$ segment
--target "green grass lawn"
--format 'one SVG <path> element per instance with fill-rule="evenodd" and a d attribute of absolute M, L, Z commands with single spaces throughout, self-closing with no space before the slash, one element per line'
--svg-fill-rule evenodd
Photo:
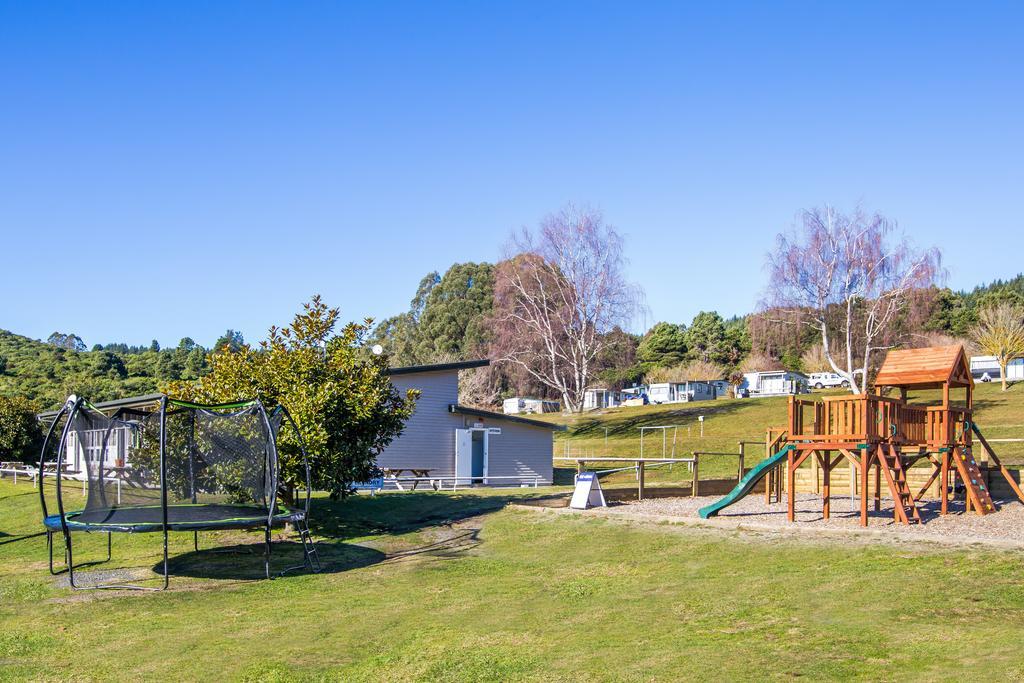
<path fill-rule="evenodd" d="M 34 490 L 0 481 L 0 678 L 80 680 L 434 680 L 715 680 L 808 677 L 814 679 L 939 680 L 1024 677 L 1024 566 L 1021 554 L 763 539 L 714 530 L 636 524 L 507 508 L 506 502 L 547 494 L 542 491 L 388 494 L 336 503 L 318 499 L 313 520 L 329 570 L 321 575 L 298 574 L 271 581 L 251 580 L 262 570 L 259 555 L 191 553 L 191 535 L 172 534 L 172 589 L 163 593 L 75 593 L 48 574 Z M 113 567 L 151 567 L 159 560 L 159 535 L 115 536 Z M 202 535 L 203 548 L 256 542 L 257 535 L 223 532 Z M 80 560 L 103 556 L 103 536 L 83 539 Z M 278 567 L 298 559 L 294 544 L 277 554 Z"/>
<path fill-rule="evenodd" d="M 687 457 L 694 451 L 737 453 L 740 440 L 763 442 L 767 427 L 786 427 L 788 397 L 771 397 L 757 399 L 719 399 L 714 401 L 618 408 L 575 415 L 545 414 L 542 419 L 564 425 L 569 429 L 555 436 L 555 457 L 638 457 L 640 453 L 640 426 L 677 425 L 675 453 L 677 457 Z M 998 383 L 978 383 L 975 395 L 976 421 L 988 439 L 1024 438 L 1024 384 L 1013 385 L 1008 392 L 1001 392 Z M 701 457 L 700 470 L 702 478 L 736 476 L 737 457 L 707 455 Z M 685 467 L 674 466 L 649 470 L 645 480 L 654 485 L 688 481 L 690 476 Z M 1024 443 L 995 443 L 994 448 L 1005 464 L 1024 465 Z M 660 432 L 648 432 L 644 439 L 644 456 L 662 457 L 663 441 Z M 765 456 L 763 446 L 749 444 L 744 464 L 749 468 Z M 572 463 L 555 461 L 556 466 L 564 469 L 556 473 L 556 481 L 571 482 Z M 610 483 L 627 483 L 636 479 L 631 471 L 606 477 Z M 910 399 L 929 402 L 938 399 L 938 392 L 919 392 Z M 668 432 L 665 453 L 672 455 L 672 432 Z M 815 392 L 813 396 L 846 393 L 841 391 Z M 703 439 L 698 418 L 705 416 Z"/>

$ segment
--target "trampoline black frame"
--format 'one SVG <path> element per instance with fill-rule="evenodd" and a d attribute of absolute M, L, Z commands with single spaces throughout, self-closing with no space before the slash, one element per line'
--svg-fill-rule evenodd
<path fill-rule="evenodd" d="M 65 444 L 75 416 L 84 406 L 102 413 L 83 398 L 72 396 L 64 403 L 51 422 L 42 445 L 38 471 L 39 493 L 47 544 L 49 570 L 52 576 L 67 572 L 70 587 L 76 590 L 121 590 L 162 591 L 169 587 L 169 527 L 166 473 L 166 419 L 169 404 L 195 409 L 214 410 L 256 406 L 269 435 L 267 464 L 271 480 L 271 495 L 264 524 L 220 525 L 210 529 L 264 529 L 264 566 L 266 578 L 271 579 L 272 530 L 278 510 L 277 498 L 279 481 L 278 476 L 279 458 L 277 450 L 277 436 L 265 407 L 259 399 L 243 400 L 217 404 L 202 404 L 172 399 L 165 395 L 160 398 L 159 417 L 160 422 L 159 451 L 161 525 L 155 529 L 114 529 L 109 525 L 94 525 L 78 522 L 73 529 L 68 523 L 68 513 L 64 508 L 60 475 L 66 449 Z M 157 588 L 128 583 L 117 583 L 82 586 L 76 584 L 72 536 L 73 531 L 88 533 L 103 532 L 107 533 L 107 562 L 112 558 L 112 534 L 162 532 L 163 585 Z M 303 460 L 305 479 L 305 499 L 301 510 L 295 510 L 291 520 L 298 528 L 303 545 L 304 563 L 281 570 L 280 575 L 305 567 L 316 574 L 321 570 L 315 548 L 310 552 L 305 543 L 313 544 L 308 536 L 308 523 L 311 499 L 311 470 L 304 440 L 294 420 L 284 406 L 279 405 L 273 410 L 282 414 L 282 426 L 287 419 L 294 431 Z M 55 530 L 46 525 L 48 513 L 44 490 L 44 470 L 48 446 L 61 419 L 66 413 L 66 419 L 57 448 L 56 472 L 56 496 L 60 528 L 65 546 L 65 569 L 54 569 L 53 538 Z M 107 440 L 112 430 L 108 429 L 103 439 L 101 453 L 107 453 Z M 198 529 L 193 529 L 194 547 L 198 552 Z M 78 564 L 79 568 L 99 563 L 94 561 Z M 122 413 L 122 409 L 114 413 L 114 419 Z M 96 526 L 91 532 L 89 526 Z"/>

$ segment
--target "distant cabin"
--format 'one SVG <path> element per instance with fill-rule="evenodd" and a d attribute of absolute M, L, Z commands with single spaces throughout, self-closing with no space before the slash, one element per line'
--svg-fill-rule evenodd
<path fill-rule="evenodd" d="M 716 397 L 731 396 L 732 384 L 727 380 L 713 380 L 709 382 L 715 390 Z"/>
<path fill-rule="evenodd" d="M 970 356 L 970 373 L 975 380 L 986 381 L 985 376 L 989 376 L 987 381 L 1000 381 L 1000 368 L 995 356 Z M 1024 381 L 1024 358 L 1013 359 L 1008 363 L 1006 371 L 1008 381 Z"/>
<path fill-rule="evenodd" d="M 604 388 L 592 388 L 585 391 L 584 396 L 584 410 L 592 410 L 616 407 L 621 406 L 626 396 L 623 392 Z"/>
<path fill-rule="evenodd" d="M 739 391 L 746 390 L 752 395 L 767 396 L 799 394 L 808 392 L 808 377 L 802 373 L 789 371 L 766 371 L 744 373 L 744 381 L 738 386 Z"/>
<path fill-rule="evenodd" d="M 553 432 L 564 428 L 547 422 L 472 408 L 458 404 L 459 370 L 488 365 L 487 360 L 393 368 L 388 371 L 393 386 L 403 394 L 408 388 L 421 391 L 413 415 L 407 420 L 403 432 L 378 457 L 378 466 L 387 469 L 412 469 L 429 470 L 429 477 L 448 485 L 457 477 L 459 486 L 474 484 L 502 486 L 552 482 Z"/>
<path fill-rule="evenodd" d="M 547 400 L 533 398 L 515 397 L 504 400 L 502 406 L 504 414 L 538 414 L 560 412 L 560 401 Z"/>
<path fill-rule="evenodd" d="M 626 388 L 621 391 L 622 399 L 621 406 L 641 406 L 648 403 L 648 385 L 637 385 L 632 387 Z"/>
<path fill-rule="evenodd" d="M 684 381 L 680 382 L 653 383 L 648 385 L 647 393 L 650 402 L 656 404 L 689 402 L 707 400 L 713 400 L 716 395 L 714 387 L 708 381 Z"/>

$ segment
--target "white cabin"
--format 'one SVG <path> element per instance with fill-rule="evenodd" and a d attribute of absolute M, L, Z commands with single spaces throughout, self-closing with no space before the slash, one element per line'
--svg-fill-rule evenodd
<path fill-rule="evenodd" d="M 714 387 L 708 381 L 684 381 L 680 382 L 651 383 L 648 388 L 648 398 L 652 404 L 690 402 L 704 400 L 713 400 L 716 395 Z"/>
<path fill-rule="evenodd" d="M 505 399 L 502 404 L 503 414 L 537 414 L 558 412 L 560 409 L 560 403 L 556 401 L 533 398 L 517 397 Z"/>
<path fill-rule="evenodd" d="M 586 390 L 584 397 L 584 410 L 590 410 L 617 407 L 622 405 L 624 401 L 628 396 L 620 391 L 602 388 L 594 388 Z"/>
<path fill-rule="evenodd" d="M 744 373 L 744 382 L 737 388 L 741 391 L 746 389 L 751 395 L 766 396 L 799 394 L 808 392 L 808 379 L 806 375 L 798 372 L 780 370 L 776 371 L 769 371 Z"/>
<path fill-rule="evenodd" d="M 970 370 L 974 379 L 982 381 L 1000 381 L 1000 368 L 995 356 L 970 356 Z M 1006 369 L 1007 381 L 1024 381 L 1024 358 L 1018 358 L 1009 362 Z"/>

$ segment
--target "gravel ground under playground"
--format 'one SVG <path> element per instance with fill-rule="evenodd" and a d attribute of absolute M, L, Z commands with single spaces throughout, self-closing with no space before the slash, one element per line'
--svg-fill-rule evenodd
<path fill-rule="evenodd" d="M 827 535 L 834 531 L 843 536 L 862 534 L 895 540 L 907 539 L 967 545 L 978 544 L 1000 547 L 1024 549 L 1024 505 L 1012 500 L 997 501 L 998 512 L 983 516 L 973 512 L 964 514 L 964 504 L 960 501 L 950 502 L 950 515 L 939 515 L 939 501 L 923 501 L 919 506 L 924 523 L 907 526 L 894 524 L 892 500 L 882 499 L 880 512 L 874 512 L 873 501 L 869 504 L 869 527 L 865 529 L 859 525 L 859 500 L 851 501 L 848 496 L 831 498 L 831 519 L 824 520 L 821 513 L 821 498 L 812 494 L 802 494 L 797 497 L 797 522 L 787 522 L 786 502 L 766 505 L 762 495 L 750 495 L 722 511 L 719 516 L 708 520 L 699 520 L 698 509 L 714 501 L 717 497 L 700 497 L 662 498 L 624 502 L 605 509 L 604 513 L 612 516 L 665 521 L 676 521 L 736 529 L 788 531 Z"/>

